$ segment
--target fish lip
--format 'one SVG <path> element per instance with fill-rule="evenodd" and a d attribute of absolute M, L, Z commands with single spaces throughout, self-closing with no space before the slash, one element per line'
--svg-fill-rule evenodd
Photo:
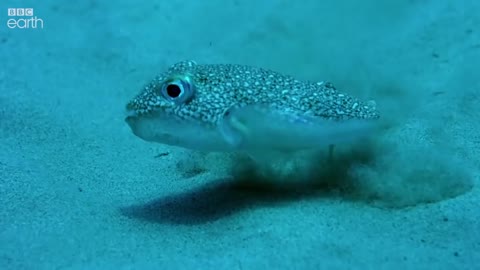
<path fill-rule="evenodd" d="M 129 124 L 131 124 L 134 120 L 136 117 L 134 116 L 129 116 L 125 117 L 124 121 Z"/>
<path fill-rule="evenodd" d="M 136 111 L 131 109 L 127 109 L 125 112 L 125 116 L 124 121 L 128 123 L 129 124 L 133 123 L 134 120 L 139 116 L 137 112 Z"/>
<path fill-rule="evenodd" d="M 126 109 L 126 114 L 125 112 L 126 118 L 130 117 L 134 117 L 138 116 L 137 112 L 135 110 L 131 109 Z"/>
<path fill-rule="evenodd" d="M 161 112 L 160 112 L 156 110 L 152 110 L 147 113 L 142 113 L 135 110 L 129 109 L 127 109 L 125 113 L 125 119 L 124 117 L 125 122 L 126 122 L 131 125 L 135 123 L 137 121 L 141 119 L 150 119 L 155 118 L 159 116 L 161 116 Z"/>

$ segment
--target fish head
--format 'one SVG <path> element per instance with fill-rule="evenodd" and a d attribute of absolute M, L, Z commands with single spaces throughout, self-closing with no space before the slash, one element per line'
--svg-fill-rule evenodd
<path fill-rule="evenodd" d="M 162 73 L 144 87 L 142 91 L 126 105 L 126 116 L 125 120 L 134 134 L 145 141 L 154 142 L 192 149 L 210 151 L 222 151 L 229 147 L 215 128 L 217 118 L 224 112 L 220 96 L 220 89 L 212 88 L 212 84 L 205 82 L 205 74 L 198 69 L 196 63 L 192 61 L 184 61 L 171 66 L 168 70 Z"/>

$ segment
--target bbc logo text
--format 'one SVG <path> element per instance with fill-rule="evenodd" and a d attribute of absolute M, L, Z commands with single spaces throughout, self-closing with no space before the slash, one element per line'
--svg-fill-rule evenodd
<path fill-rule="evenodd" d="M 8 16 L 33 16 L 33 8 L 8 8 Z"/>
<path fill-rule="evenodd" d="M 10 17 L 7 21 L 7 27 L 11 29 L 26 29 L 30 28 L 34 29 L 39 28 L 43 29 L 44 23 L 42 19 L 34 16 L 34 12 L 33 8 L 8 8 L 8 16 Z"/>

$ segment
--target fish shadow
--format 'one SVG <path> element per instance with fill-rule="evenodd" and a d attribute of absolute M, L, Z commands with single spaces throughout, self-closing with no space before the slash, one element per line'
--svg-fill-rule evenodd
<path fill-rule="evenodd" d="M 124 207 L 120 209 L 121 213 L 128 217 L 143 220 L 154 223 L 164 223 L 190 225 L 207 223 L 227 217 L 244 210 L 265 206 L 274 205 L 313 198 L 326 197 L 331 193 L 328 188 L 324 189 L 313 188 L 304 186 L 294 186 L 278 188 L 268 184 L 242 180 L 220 179 L 205 185 L 189 191 L 171 195 L 164 197 L 142 204 Z"/>
<path fill-rule="evenodd" d="M 210 222 L 233 215 L 237 212 L 255 208 L 289 203 L 296 201 L 330 199 L 339 199 L 357 202 L 364 201 L 364 198 L 357 196 L 356 184 L 348 174 L 350 167 L 357 163 L 365 164 L 371 162 L 372 155 L 368 152 L 360 151 L 352 151 L 347 155 L 342 155 L 335 159 L 328 161 L 322 166 L 313 166 L 309 175 L 312 176 L 311 180 L 305 181 L 291 181 L 283 182 L 272 175 L 265 177 L 255 170 L 255 163 L 244 166 L 233 173 L 234 177 L 229 179 L 218 179 L 188 191 L 167 196 L 142 204 L 124 207 L 120 209 L 122 214 L 130 218 L 134 218 L 157 223 L 188 224 L 192 225 Z"/>

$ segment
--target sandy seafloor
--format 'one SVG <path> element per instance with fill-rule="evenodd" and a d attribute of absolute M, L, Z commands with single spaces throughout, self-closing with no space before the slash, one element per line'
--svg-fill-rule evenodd
<path fill-rule="evenodd" d="M 480 269 L 479 108 L 480 2 L 472 0 L 377 1 L 371 0 L 240 1 L 230 0 L 186 1 L 23 1 L 0 3 L 0 264 L 3 269 Z M 341 191 L 287 192 L 240 190 L 229 184 L 228 167 L 220 157 L 207 157 L 183 149 L 145 142 L 134 136 L 124 121 L 124 106 L 148 81 L 171 64 L 183 59 L 193 59 L 200 63 L 235 63 L 266 67 L 307 80 L 330 80 L 337 88 L 364 98 L 375 99 L 384 119 L 391 122 L 378 139 L 396 143 L 395 153 L 385 154 L 378 150 L 378 164 L 362 173 L 367 186 L 386 203 L 371 203 L 370 196 L 348 199 Z M 8 29 L 6 25 L 8 7 L 33 7 L 36 16 L 44 20 L 44 29 Z"/>

